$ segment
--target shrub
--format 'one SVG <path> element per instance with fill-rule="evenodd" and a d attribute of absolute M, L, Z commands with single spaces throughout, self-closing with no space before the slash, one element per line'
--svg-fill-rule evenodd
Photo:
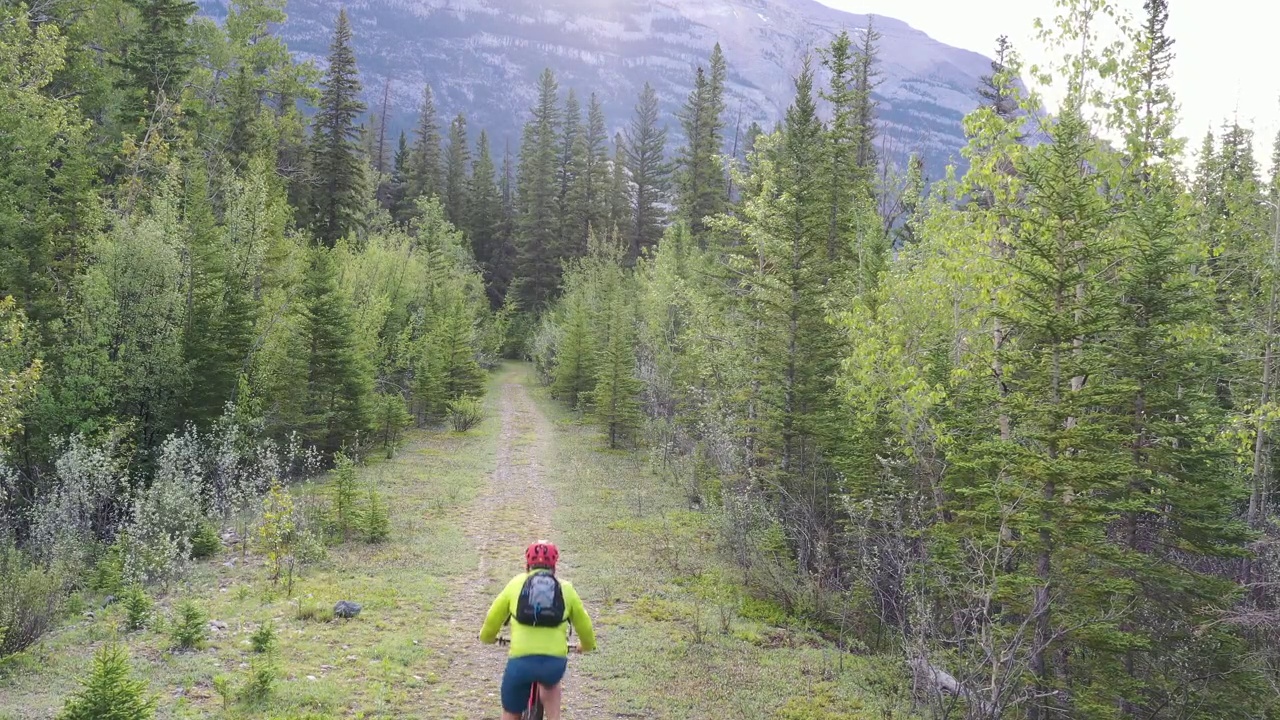
<path fill-rule="evenodd" d="M 70 699 L 59 716 L 59 720 L 149 720 L 155 716 L 156 699 L 148 691 L 147 683 L 143 680 L 134 678 L 124 649 L 116 644 L 101 649 L 95 656 L 89 676 L 83 681 L 80 689 Z"/>
<path fill-rule="evenodd" d="M 134 631 L 144 628 L 150 621 L 153 605 L 152 601 L 141 586 L 133 585 L 124 591 L 120 602 L 124 609 L 125 615 L 125 625 L 127 630 Z"/>
<path fill-rule="evenodd" d="M 250 639 L 251 645 L 253 652 L 261 654 L 269 653 L 275 648 L 276 642 L 276 636 L 273 626 L 270 622 L 266 622 L 259 627 L 256 631 L 251 634 Z"/>
<path fill-rule="evenodd" d="M 292 495 L 277 483 L 273 484 L 263 503 L 263 512 L 258 534 L 272 571 L 272 585 L 278 584 L 283 568 L 287 566 L 292 569 L 292 556 L 296 535 L 295 505 Z"/>
<path fill-rule="evenodd" d="M 191 557 L 198 559 L 205 559 L 213 556 L 222 548 L 222 543 L 215 525 L 207 520 L 199 524 L 190 538 Z"/>
<path fill-rule="evenodd" d="M 105 551 L 96 564 L 88 584 L 92 590 L 105 594 L 118 594 L 124 586 L 124 548 L 121 541 L 117 540 Z"/>
<path fill-rule="evenodd" d="M 374 486 L 370 484 L 367 505 L 364 514 L 364 528 L 365 540 L 370 543 L 380 543 L 388 539 L 390 535 L 389 509 L 385 501 L 379 494 Z"/>
<path fill-rule="evenodd" d="M 344 454 L 340 453 L 336 457 L 336 472 L 333 490 L 333 517 L 336 529 L 344 541 L 349 540 L 351 532 L 359 523 L 358 490 L 355 467 L 353 461 Z"/>
<path fill-rule="evenodd" d="M 0 543 L 0 657 L 5 657 L 25 649 L 34 643 L 53 626 L 61 611 L 66 594 L 61 580 L 54 571 L 38 566 L 13 545 Z"/>
<path fill-rule="evenodd" d="M 468 431 L 478 425 L 484 418 L 483 406 L 476 398 L 464 397 L 449 403 L 449 420 L 452 427 L 456 432 L 463 433 Z"/>
<path fill-rule="evenodd" d="M 208 634 L 208 618 L 206 613 L 192 601 L 188 600 L 179 604 L 175 609 L 175 614 L 169 631 L 173 646 L 178 649 L 202 649 L 206 642 Z"/>
<path fill-rule="evenodd" d="M 274 663 L 269 660 L 260 660 L 251 664 L 248 677 L 240 692 L 240 700 L 252 703 L 261 702 L 269 698 L 273 692 L 279 672 Z"/>
<path fill-rule="evenodd" d="M 322 606 L 314 600 L 309 598 L 305 599 L 299 598 L 297 606 L 297 620 L 304 621 L 327 622 L 333 619 L 332 610 Z"/>

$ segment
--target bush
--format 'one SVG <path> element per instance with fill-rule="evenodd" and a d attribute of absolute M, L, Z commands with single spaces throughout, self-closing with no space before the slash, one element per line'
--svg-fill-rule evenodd
<path fill-rule="evenodd" d="M 382 543 L 390 537 L 390 530 L 389 509 L 385 501 L 381 497 L 374 486 L 370 485 L 367 504 L 364 514 L 364 528 L 365 540 L 370 543 Z"/>
<path fill-rule="evenodd" d="M 222 548 L 222 543 L 215 525 L 207 520 L 199 524 L 190 538 L 191 556 L 196 559 L 203 559 L 212 557 Z"/>
<path fill-rule="evenodd" d="M 272 570 L 272 583 L 277 586 L 283 569 L 287 567 L 290 571 L 290 578 L 292 582 L 293 552 L 297 534 L 297 523 L 294 500 L 288 491 L 275 482 L 264 500 L 262 516 L 258 534 Z"/>
<path fill-rule="evenodd" d="M 51 628 L 59 616 L 66 594 L 60 578 L 53 571 L 37 566 L 24 553 L 10 544 L 0 544 L 0 658 L 22 651 L 33 644 Z"/>
<path fill-rule="evenodd" d="M 202 649 L 205 645 L 208 634 L 208 615 L 192 601 L 188 600 L 177 605 L 170 631 L 170 635 L 174 648 L 183 650 L 190 649 Z"/>
<path fill-rule="evenodd" d="M 456 432 L 465 433 L 479 424 L 484 418 L 483 408 L 478 399 L 469 397 L 463 397 L 449 403 L 449 420 L 452 427 Z"/>
<path fill-rule="evenodd" d="M 80 688 L 67 703 L 59 716 L 59 720 L 149 720 L 155 716 L 156 700 L 148 691 L 147 683 L 143 680 L 133 678 L 126 651 L 116 644 L 102 648 L 95 656 L 90 674 L 83 682 Z"/>
<path fill-rule="evenodd" d="M 134 585 L 124 591 L 120 602 L 125 612 L 125 625 L 127 630 L 132 631 L 143 629 L 150 621 L 153 605 L 152 601 L 141 586 Z"/>
<path fill-rule="evenodd" d="M 273 626 L 270 622 L 266 622 L 250 635 L 250 641 L 253 652 L 261 654 L 269 653 L 275 648 L 276 642 L 276 636 Z"/>

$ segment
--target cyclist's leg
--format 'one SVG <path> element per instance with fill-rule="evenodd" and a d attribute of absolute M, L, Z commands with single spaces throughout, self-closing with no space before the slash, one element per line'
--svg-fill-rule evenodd
<path fill-rule="evenodd" d="M 562 687 L 560 683 L 553 685 L 540 684 L 541 698 L 545 712 L 545 720 L 561 720 Z"/>
<path fill-rule="evenodd" d="M 534 668 L 530 666 L 530 659 L 522 658 L 509 658 L 506 667 L 501 684 L 502 720 L 520 720 L 521 716 L 527 707 L 527 703 L 535 681 Z"/>

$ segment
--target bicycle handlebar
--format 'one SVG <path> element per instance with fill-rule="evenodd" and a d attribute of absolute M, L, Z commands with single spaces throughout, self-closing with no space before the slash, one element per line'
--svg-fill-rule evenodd
<path fill-rule="evenodd" d="M 496 643 L 501 646 L 509 646 L 511 641 L 509 637 L 505 636 L 500 636 L 496 639 Z M 572 652 L 580 651 L 580 645 L 577 643 L 568 643 L 568 649 Z"/>

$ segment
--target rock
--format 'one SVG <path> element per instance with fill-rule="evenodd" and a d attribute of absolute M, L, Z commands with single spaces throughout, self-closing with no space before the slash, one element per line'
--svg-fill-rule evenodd
<path fill-rule="evenodd" d="M 313 675 L 307 675 L 306 678 L 309 681 L 313 682 L 317 681 L 317 677 Z"/>
<path fill-rule="evenodd" d="M 210 622 L 210 627 L 215 630 L 224 631 L 228 628 L 227 623 L 218 620 L 214 620 Z"/>
<path fill-rule="evenodd" d="M 326 664 L 323 664 L 320 666 L 321 670 L 331 670 L 335 669 L 335 666 Z"/>
<path fill-rule="evenodd" d="M 358 657 L 354 655 L 350 655 L 346 656 L 346 661 L 354 661 L 358 660 Z"/>
<path fill-rule="evenodd" d="M 86 611 L 83 615 L 85 619 L 91 620 L 95 619 L 95 613 L 92 611 Z"/>
<path fill-rule="evenodd" d="M 338 602 L 334 607 L 333 613 L 335 617 L 346 619 L 356 618 L 363 608 L 360 604 L 350 601 L 343 600 Z"/>
<path fill-rule="evenodd" d="M 107 595 L 102 604 L 102 608 L 109 606 L 117 601 L 116 595 Z"/>

